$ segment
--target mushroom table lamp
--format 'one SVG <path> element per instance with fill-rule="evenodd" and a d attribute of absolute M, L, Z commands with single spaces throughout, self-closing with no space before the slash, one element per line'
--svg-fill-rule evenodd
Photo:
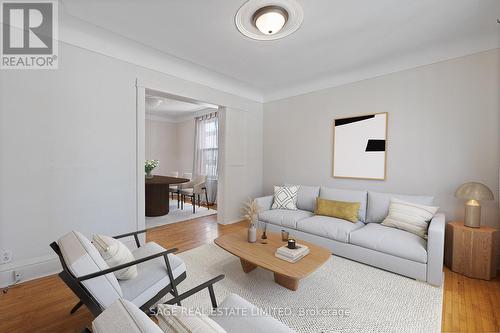
<path fill-rule="evenodd" d="M 458 198 L 467 200 L 465 207 L 465 214 L 464 223 L 466 227 L 480 228 L 481 212 L 481 208 L 480 201 L 485 200 L 494 200 L 493 194 L 489 188 L 485 185 L 477 182 L 470 182 L 462 185 L 456 190 L 455 195 Z"/>

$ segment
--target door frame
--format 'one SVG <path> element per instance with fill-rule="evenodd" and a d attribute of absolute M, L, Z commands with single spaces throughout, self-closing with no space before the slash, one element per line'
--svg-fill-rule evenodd
<path fill-rule="evenodd" d="M 219 132 L 218 143 L 219 141 L 218 158 L 218 171 L 217 194 L 217 213 L 218 219 L 223 216 L 223 206 L 218 204 L 223 201 L 224 194 L 223 187 L 223 178 L 224 170 L 222 161 L 224 161 L 224 149 L 221 150 L 221 144 L 223 147 L 224 133 L 220 130 L 225 128 L 225 113 L 226 107 L 214 102 L 208 101 L 204 98 L 197 99 L 196 96 L 188 96 L 171 93 L 168 88 L 162 87 L 156 83 L 152 82 L 145 82 L 142 78 L 137 78 L 136 81 L 136 222 L 137 230 L 142 230 L 146 228 L 145 223 L 145 197 L 144 174 L 145 146 L 146 90 L 153 91 L 163 97 L 170 98 L 186 102 L 218 108 Z"/>

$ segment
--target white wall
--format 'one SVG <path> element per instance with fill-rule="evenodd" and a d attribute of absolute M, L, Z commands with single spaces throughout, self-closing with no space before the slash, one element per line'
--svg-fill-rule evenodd
<path fill-rule="evenodd" d="M 177 128 L 176 124 L 168 121 L 151 120 L 146 118 L 145 123 L 145 156 L 146 160 L 158 160 L 160 163 L 158 167 L 152 172 L 155 174 L 164 175 L 168 175 L 169 172 L 176 171 L 178 167 L 177 165 L 178 158 L 177 153 Z"/>
<path fill-rule="evenodd" d="M 13 263 L 0 265 L 0 286 L 11 282 L 13 268 L 18 270 L 28 278 L 52 272 L 59 269 L 48 244 L 72 229 L 78 230 L 90 237 L 94 232 L 112 235 L 138 229 L 137 206 L 136 124 L 136 79 L 138 78 L 160 90 L 214 104 L 236 107 L 247 111 L 250 118 L 257 119 L 256 127 L 261 126 L 262 104 L 198 84 L 130 64 L 119 60 L 64 43 L 60 43 L 59 70 L 15 71 L 1 71 L 0 77 L 0 247 L 13 250 Z M 241 178 L 230 175 L 225 178 L 230 187 L 241 189 L 241 195 L 258 193 L 261 189 L 262 159 L 261 153 L 257 153 L 259 162 L 252 165 L 252 172 L 248 177 L 258 180 L 248 188 L 247 174 Z M 236 208 L 219 205 L 219 210 L 227 211 L 224 222 L 236 219 Z M 252 149 L 260 150 L 262 146 L 257 143 Z"/>
<path fill-rule="evenodd" d="M 147 160 L 155 159 L 160 161 L 160 165 L 153 171 L 153 174 L 163 175 L 167 175 L 171 172 L 178 171 L 180 176 L 187 172 L 192 173 L 194 156 L 194 138 L 195 132 L 194 123 L 194 115 L 192 119 L 175 122 L 167 120 L 162 120 L 155 118 L 150 120 L 146 115 L 145 124 L 145 155 Z"/>
<path fill-rule="evenodd" d="M 190 119 L 180 122 L 176 123 L 177 143 L 177 155 L 178 159 L 177 164 L 177 169 L 181 175 L 186 172 L 193 173 L 194 157 L 194 150 L 195 128 L 195 119 Z"/>
<path fill-rule="evenodd" d="M 285 183 L 316 184 L 340 188 L 434 195 L 437 203 L 446 214 L 448 220 L 463 218 L 463 203 L 454 197 L 454 191 L 460 184 L 470 181 L 479 181 L 489 186 L 495 195 L 495 201 L 483 202 L 483 223 L 499 227 L 498 204 L 500 137 L 500 49 L 425 66 L 351 84 L 264 104 L 264 190 L 271 194 L 273 184 Z M 389 112 L 387 167 L 387 181 L 378 181 L 337 179 L 332 178 L 332 122 L 337 117 L 360 115 L 377 112 Z"/>
<path fill-rule="evenodd" d="M 229 208 L 222 212 L 218 210 L 218 219 L 220 223 L 231 223 L 241 219 L 241 209 L 245 201 L 262 195 L 262 172 L 258 171 L 262 169 L 262 112 L 250 112 L 236 108 L 223 108 L 219 113 L 219 137 L 225 140 L 219 140 L 219 155 L 218 204 Z M 232 179 L 241 179 L 237 187 Z"/>

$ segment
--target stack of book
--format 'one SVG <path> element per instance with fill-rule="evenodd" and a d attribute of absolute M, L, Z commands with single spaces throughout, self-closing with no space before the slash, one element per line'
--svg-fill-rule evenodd
<path fill-rule="evenodd" d="M 298 261 L 308 254 L 309 253 L 309 249 L 306 245 L 297 244 L 295 249 L 290 249 L 286 246 L 283 246 L 277 249 L 275 255 L 276 257 L 289 262 L 294 263 Z"/>

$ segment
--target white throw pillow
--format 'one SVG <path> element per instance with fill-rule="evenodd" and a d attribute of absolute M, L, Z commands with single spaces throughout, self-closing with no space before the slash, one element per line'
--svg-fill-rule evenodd
<path fill-rule="evenodd" d="M 299 186 L 274 186 L 274 198 L 273 203 L 271 209 L 277 209 L 298 210 L 296 205 Z"/>
<path fill-rule="evenodd" d="M 93 243 L 106 263 L 111 267 L 112 267 L 127 263 L 135 260 L 135 259 L 131 251 L 123 243 L 116 239 L 103 235 L 97 234 L 93 236 Z M 136 265 L 134 265 L 114 272 L 117 279 L 126 280 L 135 278 L 138 274 Z"/>
<path fill-rule="evenodd" d="M 158 320 L 158 324 L 164 333 L 226 333 L 226 331 L 217 323 L 206 315 L 201 313 L 198 311 L 185 308 L 173 305 L 159 304 L 156 315 Z"/>
<path fill-rule="evenodd" d="M 429 223 L 439 208 L 439 207 L 428 206 L 407 202 L 393 198 L 392 197 L 388 215 L 381 224 L 389 227 L 393 227 L 413 233 L 423 238 L 426 238 L 427 231 Z"/>

